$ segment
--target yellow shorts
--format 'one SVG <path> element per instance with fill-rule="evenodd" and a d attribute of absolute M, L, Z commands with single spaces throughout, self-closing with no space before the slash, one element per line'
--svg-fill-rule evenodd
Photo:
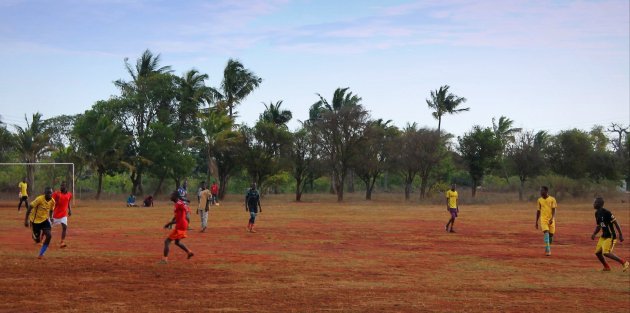
<path fill-rule="evenodd" d="M 613 251 L 615 243 L 616 243 L 616 239 L 608 238 L 604 238 L 600 237 L 597 244 L 596 248 L 595 253 L 597 253 L 601 252 L 605 254 L 610 253 Z"/>
<path fill-rule="evenodd" d="M 543 232 L 546 231 L 547 231 L 551 234 L 555 234 L 555 229 L 556 223 L 555 225 L 555 220 L 551 220 L 553 221 L 551 225 L 549 225 L 549 220 L 541 219 L 540 222 L 540 227 Z"/>

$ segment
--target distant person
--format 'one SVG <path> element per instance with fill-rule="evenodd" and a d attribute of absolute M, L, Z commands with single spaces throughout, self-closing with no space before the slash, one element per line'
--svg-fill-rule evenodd
<path fill-rule="evenodd" d="M 176 245 L 187 253 L 187 258 L 189 259 L 194 256 L 194 253 L 179 241 L 187 237 L 187 230 L 189 221 L 187 220 L 186 215 L 190 210 L 187 205 L 186 202 L 182 200 L 178 191 L 171 192 L 170 200 L 174 203 L 174 218 L 164 226 L 165 229 L 169 228 L 170 229 L 172 225 L 176 225 L 164 242 L 164 246 L 163 257 L 160 263 L 164 264 L 168 263 L 168 257 L 170 249 L 170 245 L 171 241 L 175 241 L 175 245 Z"/>
<path fill-rule="evenodd" d="M 256 188 L 256 183 L 252 183 L 250 188 L 247 193 L 245 199 L 245 211 L 249 213 L 250 217 L 249 222 L 247 229 L 249 232 L 256 233 L 254 228 L 255 222 L 256 217 L 258 213 L 262 213 L 262 210 L 260 202 L 260 196 L 258 191 Z"/>
<path fill-rule="evenodd" d="M 35 243 L 40 243 L 42 239 L 42 233 L 45 238 L 38 256 L 39 259 L 43 258 L 51 240 L 51 224 L 49 218 L 55 206 L 55 201 L 52 197 L 53 191 L 51 187 L 46 187 L 43 195 L 38 196 L 36 199 L 27 206 L 24 223 L 25 227 L 31 227 L 32 231 L 32 237 Z"/>
<path fill-rule="evenodd" d="M 127 200 L 126 206 L 129 207 L 138 207 L 138 205 L 136 203 L 136 197 L 132 194 L 130 194 Z"/>
<path fill-rule="evenodd" d="M 28 193 L 27 191 L 28 187 L 28 183 L 26 182 L 26 178 L 22 178 L 24 179 L 18 184 L 19 191 L 18 198 L 19 196 L 18 212 L 20 212 L 21 206 L 23 202 L 26 208 L 28 208 Z"/>
<path fill-rule="evenodd" d="M 451 217 L 445 226 L 445 230 L 448 232 L 455 233 L 453 227 L 459 211 L 458 206 L 458 193 L 456 190 L 456 184 L 452 184 L 451 189 L 446 191 L 446 207 Z"/>
<path fill-rule="evenodd" d="M 61 224 L 62 228 L 61 240 L 60 244 L 60 248 L 64 248 L 67 246 L 65 242 L 66 234 L 67 233 L 68 217 L 72 215 L 71 205 L 72 193 L 68 192 L 65 182 L 62 182 L 60 186 L 60 190 L 53 193 L 52 197 L 55 201 L 55 205 L 53 215 L 52 226 L 54 227 L 56 225 Z"/>
<path fill-rule="evenodd" d="M 148 195 L 143 201 L 143 206 L 146 207 L 152 207 L 154 206 L 153 201 L 153 197 L 152 195 Z"/>
<path fill-rule="evenodd" d="M 592 241 L 600 231 L 602 232 L 596 247 L 595 254 L 604 267 L 602 271 L 612 271 L 604 256 L 620 263 L 624 272 L 627 271 L 630 266 L 630 262 L 627 261 L 619 257 L 613 253 L 614 246 L 618 238 L 620 242 L 624 241 L 621 229 L 612 212 L 604 208 L 604 199 L 601 197 L 597 197 L 593 204 L 595 211 L 596 227 L 591 237 Z"/>
<path fill-rule="evenodd" d="M 201 192 L 202 192 L 205 185 L 205 181 L 202 181 L 199 186 L 197 191 L 198 203 L 199 205 L 200 203 L 201 196 Z"/>
<path fill-rule="evenodd" d="M 553 242 L 553 238 L 555 234 L 556 227 L 555 218 L 557 206 L 556 199 L 548 194 L 548 187 L 543 185 L 540 189 L 540 197 L 537 202 L 538 209 L 537 210 L 535 227 L 539 230 L 539 221 L 540 223 L 540 228 L 543 232 L 543 236 L 545 245 L 545 252 L 546 256 L 551 256 L 551 245 Z"/>
<path fill-rule="evenodd" d="M 213 183 L 210 189 L 212 200 L 212 204 L 214 205 L 218 205 L 218 199 L 219 187 L 215 180 Z"/>
<path fill-rule="evenodd" d="M 208 222 L 209 208 L 211 195 L 209 190 L 206 188 L 206 184 L 204 181 L 201 186 L 202 190 L 200 194 L 200 200 L 199 205 L 197 211 L 200 216 L 201 220 L 201 232 L 205 232 Z"/>

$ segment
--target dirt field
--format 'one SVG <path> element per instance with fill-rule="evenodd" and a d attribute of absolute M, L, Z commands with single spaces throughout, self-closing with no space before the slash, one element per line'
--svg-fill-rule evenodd
<path fill-rule="evenodd" d="M 0 202 L 0 210 L 5 218 L 0 220 L 0 311 L 5 312 L 288 312 L 534 312 L 630 312 L 630 272 L 622 272 L 620 265 L 611 263 L 613 272 L 602 273 L 593 252 L 596 243 L 589 238 L 594 228 L 593 208 L 589 202 L 559 202 L 557 235 L 551 258 L 544 256 L 542 233 L 534 229 L 535 203 L 520 203 L 462 206 L 454 235 L 444 231 L 447 213 L 442 205 L 407 204 L 397 201 L 371 201 L 352 200 L 338 205 L 330 195 L 318 202 L 294 203 L 287 197 L 263 199 L 263 212 L 257 221 L 258 234 L 246 233 L 247 217 L 241 202 L 224 202 L 220 207 L 212 207 L 208 232 L 199 234 L 199 217 L 194 214 L 188 238 L 182 241 L 197 254 L 188 261 L 184 252 L 172 245 L 169 265 L 159 264 L 166 232 L 160 227 L 172 217 L 172 204 L 160 201 L 155 208 L 128 208 L 113 202 L 78 201 L 69 222 L 68 248 L 59 249 L 60 228 L 53 229 L 53 240 L 44 260 L 36 259 L 39 246 L 34 244 L 13 202 Z M 630 210 L 627 202 L 609 201 L 606 206 L 615 213 L 629 241 L 616 245 L 615 253 L 630 259 Z"/>

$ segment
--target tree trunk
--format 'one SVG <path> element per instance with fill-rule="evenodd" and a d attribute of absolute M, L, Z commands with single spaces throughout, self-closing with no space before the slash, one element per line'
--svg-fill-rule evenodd
<path fill-rule="evenodd" d="M 524 177 L 520 177 L 519 197 L 519 201 L 523 201 L 524 187 L 525 182 L 525 178 Z"/>
<path fill-rule="evenodd" d="M 428 174 L 426 174 L 421 177 L 420 195 L 420 199 L 425 199 L 426 194 L 426 190 L 428 183 L 429 177 L 428 179 Z"/>
<path fill-rule="evenodd" d="M 410 197 L 411 187 L 412 189 L 412 183 L 407 180 L 406 179 L 405 186 L 405 201 L 409 201 Z"/>
<path fill-rule="evenodd" d="M 35 187 L 36 187 L 34 179 L 35 173 L 35 167 L 31 165 L 27 165 L 26 167 L 27 171 L 27 193 L 33 197 L 34 199 L 35 193 Z M 30 164 L 32 162 L 26 161 Z"/>
<path fill-rule="evenodd" d="M 334 170 L 331 175 L 330 182 L 330 188 L 329 193 L 334 194 L 336 194 L 335 182 L 336 176 Z"/>
<path fill-rule="evenodd" d="M 296 199 L 295 197 L 296 202 L 301 202 L 301 198 L 303 190 L 301 186 L 302 186 L 302 180 L 300 179 L 296 179 L 296 195 L 295 193 Z"/>
<path fill-rule="evenodd" d="M 224 199 L 226 193 L 228 181 L 229 179 L 229 175 L 220 175 L 219 179 L 220 183 L 219 181 L 220 186 L 219 187 L 219 199 L 222 200 Z"/>
<path fill-rule="evenodd" d="M 97 189 L 96 200 L 99 200 L 101 195 L 102 189 L 103 173 L 102 171 L 98 171 L 98 185 Z"/>
<path fill-rule="evenodd" d="M 383 189 L 385 192 L 389 192 L 389 187 L 388 183 L 389 177 L 389 171 L 385 171 L 384 174 L 383 185 Z"/>
<path fill-rule="evenodd" d="M 163 183 L 166 175 L 162 175 L 160 178 L 158 185 L 153 194 L 154 199 L 158 195 L 162 188 Z"/>
<path fill-rule="evenodd" d="M 135 195 L 140 195 L 144 193 L 142 183 L 142 170 L 143 169 L 139 168 L 138 169 L 132 172 L 131 178 L 133 186 L 132 187 L 132 194 Z"/>
<path fill-rule="evenodd" d="M 476 193 L 478 184 L 478 181 L 474 179 L 473 178 L 472 194 L 472 198 L 475 198 L 476 197 Z"/>
<path fill-rule="evenodd" d="M 341 175 L 335 175 L 335 186 L 337 194 L 337 200 L 338 202 L 342 202 L 343 201 L 344 191 L 345 175 L 343 174 L 339 174 Z"/>
<path fill-rule="evenodd" d="M 348 172 L 348 191 L 349 193 L 353 193 L 355 192 L 354 183 L 354 171 L 351 169 L 349 169 Z"/>

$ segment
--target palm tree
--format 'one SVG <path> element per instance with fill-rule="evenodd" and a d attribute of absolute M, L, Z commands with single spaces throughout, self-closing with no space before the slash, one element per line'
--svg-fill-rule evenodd
<path fill-rule="evenodd" d="M 233 130 L 234 122 L 232 118 L 227 115 L 225 111 L 220 108 L 213 108 L 200 115 L 201 121 L 201 125 L 203 136 L 197 138 L 203 144 L 208 162 L 207 179 L 209 183 L 212 176 L 212 170 L 214 163 L 214 157 L 217 150 L 229 145 L 237 136 L 237 133 Z"/>
<path fill-rule="evenodd" d="M 426 102 L 430 108 L 434 110 L 432 114 L 434 118 L 438 120 L 438 129 L 437 127 L 438 134 L 440 134 L 441 126 L 441 119 L 444 114 L 454 114 L 465 111 L 469 111 L 471 109 L 469 108 L 456 109 L 459 105 L 467 101 L 467 99 L 463 97 L 459 97 L 449 92 L 450 86 L 445 85 L 436 90 L 430 92 L 431 100 L 427 99 Z"/>
<path fill-rule="evenodd" d="M 508 144 L 512 143 L 516 140 L 514 135 L 522 130 L 522 128 L 512 128 L 514 121 L 504 116 L 500 116 L 497 124 L 494 117 L 492 118 L 493 130 L 496 136 L 500 143 L 501 147 L 501 151 L 499 157 L 499 161 L 504 173 L 505 178 L 507 183 L 509 183 L 509 175 L 508 175 L 504 160 L 504 157 Z"/>
<path fill-rule="evenodd" d="M 14 145 L 21 156 L 24 163 L 37 163 L 44 154 L 53 150 L 50 139 L 51 137 L 50 132 L 46 130 L 42 116 L 39 112 L 32 115 L 32 120 L 30 124 L 25 114 L 25 117 L 27 127 L 23 128 L 15 124 L 16 132 L 14 135 Z M 27 166 L 27 177 L 29 184 L 29 188 L 28 192 L 31 193 L 35 188 L 34 180 L 35 170 L 34 166 Z"/>
<path fill-rule="evenodd" d="M 283 102 L 282 100 L 277 101 L 275 105 L 271 102 L 267 105 L 263 103 L 265 107 L 265 111 L 260 115 L 260 120 L 267 122 L 272 123 L 278 127 L 286 127 L 286 123 L 288 123 L 292 118 L 292 113 L 288 110 L 284 110 L 280 109 Z"/>
<path fill-rule="evenodd" d="M 221 85 L 221 92 L 220 96 L 221 102 L 229 111 L 229 116 L 233 117 L 233 108 L 246 98 L 254 89 L 258 87 L 262 80 L 249 70 L 244 68 L 243 64 L 236 60 L 230 59 L 229 60 L 224 71 L 224 76 Z"/>

